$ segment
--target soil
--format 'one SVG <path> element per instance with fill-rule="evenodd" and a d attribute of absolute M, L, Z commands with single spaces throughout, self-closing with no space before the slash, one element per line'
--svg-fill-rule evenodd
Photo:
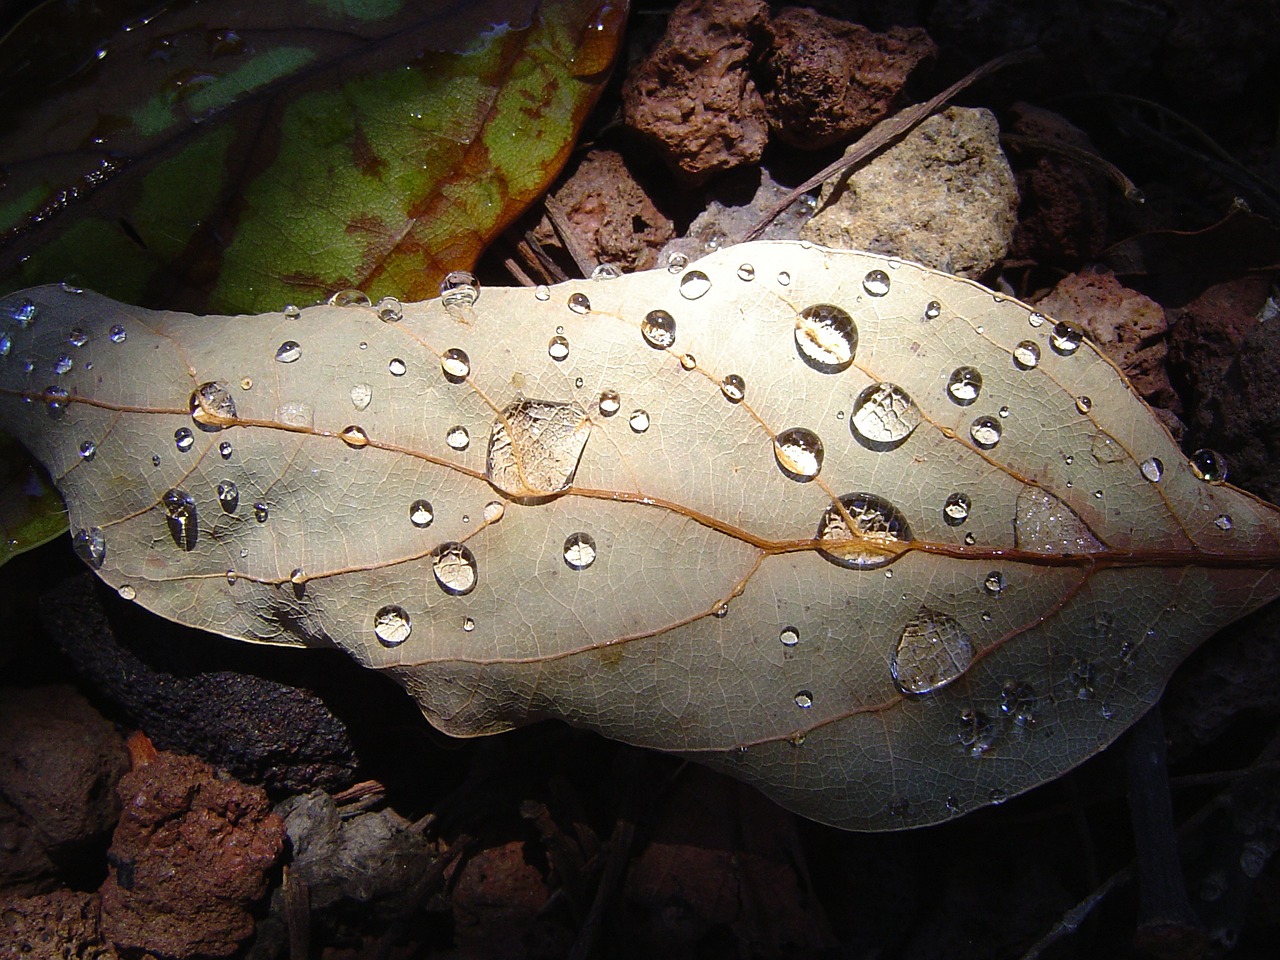
<path fill-rule="evenodd" d="M 66 702 L 40 692 L 71 679 L 106 720 L 131 733 L 132 773 L 117 760 L 108 786 L 71 767 L 85 750 L 31 749 L 21 763 L 47 765 L 35 779 L 93 793 L 94 802 L 45 812 L 0 790 L 0 861 L 23 860 L 0 899 L 0 958 L 144 956 L 557 958 L 726 957 L 894 958 L 1272 957 L 1280 930 L 1280 624 L 1273 604 L 1208 643 L 1179 670 L 1158 713 L 1163 722 L 1029 794 L 939 827 L 876 836 L 845 833 L 795 818 L 746 787 L 702 769 L 550 722 L 482 741 L 450 742 L 430 731 L 403 694 L 343 658 L 254 649 L 162 623 L 98 587 L 63 540 L 12 561 L 0 583 L 0 666 L 27 701 Z M 1280 151 L 1277 135 L 1280 3 L 1227 0 L 1133 4 L 991 0 L 818 3 L 808 12 L 737 0 L 686 0 L 675 7 L 636 3 L 619 68 L 553 193 L 498 242 L 476 270 L 484 283 L 513 283 L 505 265 L 528 232 L 567 275 L 601 261 L 640 270 L 736 241 L 766 201 L 825 167 L 887 114 L 926 99 L 988 59 L 1036 44 L 1038 55 L 966 88 L 955 103 L 991 112 L 1018 191 L 1016 220 L 981 280 L 1025 300 L 1088 313 L 1089 326 L 1190 451 L 1213 446 L 1231 465 L 1231 480 L 1275 501 L 1280 495 L 1280 354 L 1275 279 L 1280 263 Z M 1129 804 L 1125 778 L 1135 775 L 1168 790 L 1179 836 L 1150 836 L 1160 810 Z M 122 755 L 87 703 L 51 708 L 66 725 L 80 715 L 102 756 Z M 817 189 L 795 203 L 776 229 L 795 237 L 819 202 Z M 1136 765 L 1167 741 L 1169 770 Z M 1163 858 L 1183 901 L 1150 876 Z"/>

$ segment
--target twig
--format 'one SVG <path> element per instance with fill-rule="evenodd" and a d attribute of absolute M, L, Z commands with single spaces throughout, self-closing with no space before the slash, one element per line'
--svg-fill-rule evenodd
<path fill-rule="evenodd" d="M 596 265 L 575 233 L 561 205 L 552 196 L 546 196 L 543 202 L 547 217 L 557 235 L 576 264 L 582 277 L 589 277 Z"/>

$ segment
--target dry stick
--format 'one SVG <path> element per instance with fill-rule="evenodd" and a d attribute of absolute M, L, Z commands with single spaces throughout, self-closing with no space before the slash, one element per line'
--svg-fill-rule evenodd
<path fill-rule="evenodd" d="M 543 202 L 547 216 L 554 230 L 576 264 L 582 277 L 588 277 L 594 269 L 594 263 L 569 222 L 562 206 L 552 196 L 546 196 Z"/>
<path fill-rule="evenodd" d="M 740 242 L 756 239 L 776 217 L 801 196 L 820 184 L 869 159 L 899 140 L 970 85 L 1007 66 L 1029 61 L 1039 56 L 1038 48 L 1029 48 L 1000 56 L 978 67 L 924 103 L 912 105 L 881 121 L 860 139 L 845 155 L 794 189 L 747 231 Z"/>

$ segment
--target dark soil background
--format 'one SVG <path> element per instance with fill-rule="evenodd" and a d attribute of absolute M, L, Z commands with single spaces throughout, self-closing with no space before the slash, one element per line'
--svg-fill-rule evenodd
<path fill-rule="evenodd" d="M 339 655 L 259 649 L 172 626 L 101 588 L 62 540 L 9 563 L 0 582 L 0 912 L 0 957 L 525 958 L 865 958 L 1274 957 L 1280 930 L 1280 625 L 1273 604 L 1210 641 L 1177 673 L 1156 718 L 1071 774 L 1024 796 L 940 827 L 858 836 L 800 820 L 743 786 L 693 766 L 550 723 L 482 741 L 451 742 L 433 732 L 400 690 Z M 929 97 L 991 58 L 1035 46 L 1038 53 L 969 87 L 954 102 L 993 111 L 1020 196 L 1004 250 L 978 278 L 1026 300 L 1074 306 L 1190 451 L 1210 445 L 1228 458 L 1232 482 L 1280 499 L 1280 354 L 1274 277 L 1280 266 L 1280 3 L 1242 0 L 1149 2 L 968 0 L 814 3 L 812 16 L 748 0 L 693 0 L 673 8 L 641 3 L 632 10 L 624 55 L 557 189 L 496 244 L 476 271 L 484 283 L 513 283 L 511 267 L 540 282 L 602 262 L 643 270 L 736 241 L 761 212 L 751 201 L 764 179 L 793 187 L 834 161 L 886 114 Z M 773 235 L 794 235 L 819 203 L 817 190 L 782 217 Z M 665 108 L 683 95 L 708 106 L 701 126 Z M 1167 743 L 1169 768 L 1150 761 Z"/>

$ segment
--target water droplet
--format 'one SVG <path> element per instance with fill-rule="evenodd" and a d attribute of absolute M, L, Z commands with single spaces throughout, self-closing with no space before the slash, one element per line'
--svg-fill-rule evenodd
<path fill-rule="evenodd" d="M 87 462 L 93 460 L 96 454 L 96 443 L 92 440 L 84 440 L 79 447 L 79 454 L 82 460 Z"/>
<path fill-rule="evenodd" d="M 983 382 L 982 374 L 975 368 L 971 366 L 959 366 L 951 373 L 947 387 L 948 396 L 955 403 L 961 406 L 968 406 L 977 400 L 980 394 Z"/>
<path fill-rule="evenodd" d="M 464 632 L 473 632 L 476 626 L 476 622 L 473 617 L 468 616 L 464 618 L 462 626 Z"/>
<path fill-rule="evenodd" d="M 791 277 L 788 271 L 780 271 L 776 277 L 777 283 L 782 286 L 788 286 L 791 281 Z"/>
<path fill-rule="evenodd" d="M 867 294 L 874 297 L 883 297 L 890 291 L 890 278 L 885 271 L 877 269 L 869 272 L 863 278 L 862 285 Z"/>
<path fill-rule="evenodd" d="M 1075 353 L 1083 342 L 1084 334 L 1083 330 L 1075 324 L 1065 321 L 1061 321 L 1056 323 L 1052 329 L 1049 340 L 1051 348 L 1060 355 L 1069 356 Z"/>
<path fill-rule="evenodd" d="M 286 340 L 280 344 L 275 354 L 275 360 L 281 363 L 293 363 L 302 357 L 302 351 L 300 346 L 296 341 L 290 340 Z"/>
<path fill-rule="evenodd" d="M 1195 476 L 1202 481 L 1213 484 L 1221 484 L 1226 481 L 1228 474 L 1227 462 L 1223 456 L 1214 450 L 1207 448 L 1202 448 L 1195 452 L 1190 461 L 1191 468 Z"/>
<path fill-rule="evenodd" d="M 414 527 L 423 528 L 430 526 L 434 518 L 432 503 L 424 499 L 419 499 L 412 502 L 409 508 L 409 518 Z"/>
<path fill-rule="evenodd" d="M 675 343 L 676 329 L 675 321 L 671 314 L 664 310 L 656 309 L 649 312 L 641 323 L 641 332 L 644 339 L 650 346 L 656 349 L 665 349 L 670 347 Z"/>
<path fill-rule="evenodd" d="M 576 403 L 526 399 L 511 402 L 493 422 L 488 445 L 486 476 L 496 488 L 514 497 L 543 496 L 560 492 L 569 488 L 591 430 L 591 423 L 585 410 Z"/>
<path fill-rule="evenodd" d="M 782 629 L 779 634 L 779 640 L 782 645 L 789 648 L 798 645 L 800 638 L 799 630 L 793 626 L 787 626 Z"/>
<path fill-rule="evenodd" d="M 189 397 L 189 411 L 193 420 L 202 430 L 211 432 L 223 429 L 236 419 L 237 415 L 235 402 L 226 384 L 211 381 L 200 384 Z"/>
<path fill-rule="evenodd" d="M 53 361 L 52 370 L 56 375 L 64 375 L 70 371 L 74 366 L 74 362 L 70 356 L 62 354 Z"/>
<path fill-rule="evenodd" d="M 946 498 L 943 508 L 943 519 L 950 526 L 960 526 L 969 518 L 971 507 L 971 501 L 968 495 L 958 492 L 953 492 Z"/>
<path fill-rule="evenodd" d="M 1070 555 L 1099 552 L 1104 548 L 1082 519 L 1069 507 L 1055 496 L 1043 490 L 1028 486 L 1022 488 L 1018 495 L 1014 522 L 1015 544 L 1021 549 L 1044 553 Z"/>
<path fill-rule="evenodd" d="M 374 633 L 378 640 L 386 646 L 396 646 L 404 642 L 410 636 L 412 627 L 410 615 L 401 607 L 397 605 L 386 605 L 377 610 L 374 617 Z"/>
<path fill-rule="evenodd" d="M 575 388 L 580 389 L 583 387 L 585 380 L 581 377 L 577 377 L 574 382 Z"/>
<path fill-rule="evenodd" d="M 955 619 L 945 614 L 922 608 L 904 625 L 891 659 L 890 672 L 894 683 L 901 692 L 914 696 L 932 694 L 958 679 L 972 665 L 974 649 L 971 639 Z"/>
<path fill-rule="evenodd" d="M 494 524 L 499 522 L 505 516 L 505 505 L 500 501 L 494 500 L 486 503 L 483 509 L 482 515 L 483 521 L 487 524 Z"/>
<path fill-rule="evenodd" d="M 829 304 L 816 304 L 806 308 L 797 316 L 794 333 L 796 348 L 801 359 L 811 368 L 823 373 L 836 373 L 848 368 L 852 362 L 857 349 L 858 336 L 856 326 L 848 313 L 840 307 Z"/>
<path fill-rule="evenodd" d="M 677 252 L 671 252 L 668 257 L 668 262 L 667 266 L 668 272 L 673 274 L 678 273 L 688 265 L 688 258 L 685 254 Z"/>
<path fill-rule="evenodd" d="M 314 422 L 314 411 L 310 404 L 300 401 L 289 401 L 279 404 L 276 408 L 274 415 L 276 420 L 282 424 L 304 430 L 312 429 Z"/>
<path fill-rule="evenodd" d="M 563 560 L 572 570 L 582 570 L 591 566 L 597 558 L 597 550 L 595 540 L 587 532 L 577 532 L 568 536 L 564 542 L 563 549 Z"/>
<path fill-rule="evenodd" d="M 870 449 L 882 451 L 896 448 L 906 441 L 922 420 L 921 412 L 909 395 L 895 384 L 886 382 L 872 385 L 863 390 L 855 400 L 850 419 L 850 427 L 855 437 Z"/>
<path fill-rule="evenodd" d="M 1036 710 L 1038 698 L 1034 687 L 1028 683 L 1011 680 L 1003 685 L 1001 692 L 1000 713 L 1012 720 L 1017 725 L 1029 729 L 1036 725 Z"/>
<path fill-rule="evenodd" d="M 0 357 L 8 357 L 12 348 L 12 340 L 8 332 L 0 332 Z"/>
<path fill-rule="evenodd" d="M 230 441 L 222 441 L 219 445 L 219 453 L 222 459 L 226 460 L 230 459 L 233 453 L 233 447 Z"/>
<path fill-rule="evenodd" d="M 81 327 L 73 327 L 68 334 L 68 342 L 74 347 L 81 348 L 89 341 L 89 336 Z"/>
<path fill-rule="evenodd" d="M 570 295 L 567 301 L 568 308 L 573 312 L 580 315 L 585 315 L 591 310 L 591 306 L 589 298 L 581 292 L 577 292 Z"/>
<path fill-rule="evenodd" d="M 935 300 L 931 300 L 926 306 L 924 313 L 924 317 L 929 320 L 937 319 L 941 313 L 941 304 Z"/>
<path fill-rule="evenodd" d="M 799 482 L 807 482 L 817 477 L 822 467 L 824 456 L 824 447 L 820 438 L 812 431 L 802 427 L 794 427 L 783 431 L 776 436 L 773 443 L 776 463 L 786 477 Z"/>
<path fill-rule="evenodd" d="M 984 579 L 983 584 L 983 588 L 988 595 L 997 596 L 1006 588 L 1006 579 L 1001 571 L 996 570 L 988 573 Z"/>
<path fill-rule="evenodd" d="M 117 344 L 125 342 L 127 338 L 127 331 L 122 325 L 116 324 L 110 328 L 108 336 L 110 341 Z"/>
<path fill-rule="evenodd" d="M 1066 683 L 1076 699 L 1085 700 L 1091 700 L 1095 698 L 1096 668 L 1092 662 L 1074 659 L 1066 675 Z"/>
<path fill-rule="evenodd" d="M 389 323 L 397 323 L 403 318 L 402 304 L 398 298 L 391 296 L 384 296 L 378 302 L 375 309 L 380 320 Z"/>
<path fill-rule="evenodd" d="M 446 308 L 453 307 L 465 307 L 473 305 L 477 301 L 479 294 L 479 285 L 474 275 L 467 271 L 450 271 L 441 282 L 439 290 L 442 303 Z"/>
<path fill-rule="evenodd" d="M 679 362 L 682 369 L 686 371 L 691 371 L 697 367 L 696 359 L 693 354 L 685 353 L 680 358 Z"/>
<path fill-rule="evenodd" d="M 38 307 L 29 299 L 24 298 L 10 308 L 9 312 L 10 318 L 16 322 L 21 329 L 29 328 L 38 315 Z"/>
<path fill-rule="evenodd" d="M 240 384 L 241 389 L 247 391 L 253 388 L 253 380 L 249 377 L 245 377 L 241 379 Z"/>
<path fill-rule="evenodd" d="M 960 715 L 960 727 L 958 738 L 962 748 L 968 755 L 975 758 L 983 756 L 995 746 L 997 735 L 996 725 L 984 711 L 972 708 L 965 708 Z"/>
<path fill-rule="evenodd" d="M 741 402 L 745 396 L 745 380 L 737 374 L 729 374 L 724 377 L 720 385 L 721 392 L 728 401 L 735 404 Z"/>
<path fill-rule="evenodd" d="M 177 546 L 185 551 L 193 550 L 198 538 L 198 522 L 196 505 L 193 497 L 185 491 L 177 488 L 171 488 L 162 496 L 162 504 L 167 514 L 166 521 L 171 536 Z"/>
<path fill-rule="evenodd" d="M 742 263 L 737 270 L 737 275 L 739 279 L 748 282 L 753 281 L 755 277 L 755 269 L 753 265 L 749 263 Z"/>
<path fill-rule="evenodd" d="M 813 695 L 807 690 L 800 690 L 795 694 L 794 699 L 795 705 L 801 709 L 808 709 L 812 707 L 813 703 Z"/>
<path fill-rule="evenodd" d="M 371 403 L 373 392 L 371 385 L 364 383 L 356 383 L 350 389 L 350 398 L 353 405 L 356 410 L 361 411 L 365 410 Z"/>
<path fill-rule="evenodd" d="M 462 349 L 452 348 L 445 351 L 441 360 L 442 373 L 450 383 L 458 384 L 463 382 L 470 373 L 469 357 Z"/>
<path fill-rule="evenodd" d="M 48 413 L 53 417 L 58 418 L 62 416 L 65 411 L 66 404 L 69 394 L 65 388 L 54 386 L 50 386 L 45 388 L 42 394 Z"/>
<path fill-rule="evenodd" d="M 684 274 L 679 283 L 679 292 L 685 299 L 694 300 L 701 298 L 711 289 L 711 280 L 705 273 L 699 270 L 690 270 Z"/>
<path fill-rule="evenodd" d="M 983 450 L 989 450 L 995 447 L 1000 440 L 1002 429 L 997 419 L 989 416 L 981 416 L 974 420 L 970 426 L 970 436 L 976 446 Z"/>
<path fill-rule="evenodd" d="M 1214 522 L 1215 526 L 1224 531 L 1232 530 L 1233 526 L 1233 522 L 1231 517 L 1225 513 L 1217 517 Z"/>
<path fill-rule="evenodd" d="M 372 303 L 369 297 L 361 291 L 353 288 L 344 288 L 333 293 L 327 300 L 328 306 L 343 307 L 371 307 Z"/>
<path fill-rule="evenodd" d="M 394 357 L 388 363 L 388 372 L 393 376 L 397 377 L 404 376 L 407 371 L 407 364 L 402 358 Z"/>
<path fill-rule="evenodd" d="M 564 336 L 556 335 L 548 342 L 548 354 L 555 362 L 560 362 L 566 359 L 569 355 L 570 349 L 568 340 Z"/>
<path fill-rule="evenodd" d="M 122 599 L 130 601 L 134 600 L 136 596 L 136 590 L 132 585 L 124 584 L 118 590 L 118 594 Z"/>
<path fill-rule="evenodd" d="M 615 390 L 607 389 L 600 394 L 598 405 L 601 416 L 610 417 L 616 414 L 620 408 L 620 396 Z"/>
<path fill-rule="evenodd" d="M 286 305 L 285 305 L 282 311 L 283 315 L 286 320 L 298 320 L 301 316 L 301 311 L 299 307 L 291 303 Z"/>
<path fill-rule="evenodd" d="M 628 422 L 631 429 L 634 433 L 641 434 L 645 433 L 649 428 L 651 422 L 648 413 L 642 409 L 637 409 L 631 413 Z"/>
<path fill-rule="evenodd" d="M 455 450 L 460 451 L 467 449 L 470 440 L 468 431 L 462 425 L 455 425 L 448 430 L 446 434 L 446 442 L 449 447 Z"/>
<path fill-rule="evenodd" d="M 534 290 L 535 299 L 544 302 L 550 300 L 550 290 L 548 286 L 544 284 L 538 284 Z"/>
<path fill-rule="evenodd" d="M 1159 482 L 1163 475 L 1163 463 L 1158 457 L 1149 457 L 1140 463 L 1140 470 L 1144 478 L 1153 483 Z"/>
<path fill-rule="evenodd" d="M 174 433 L 174 438 L 176 447 L 179 452 L 187 452 L 191 450 L 194 444 L 194 436 L 190 429 L 184 427 L 177 429 Z"/>
<path fill-rule="evenodd" d="M 475 559 L 468 547 L 458 542 L 447 542 L 437 547 L 433 552 L 432 568 L 438 585 L 447 593 L 454 596 L 466 595 L 474 589 L 478 579 L 478 571 Z"/>
<path fill-rule="evenodd" d="M 1087 414 L 1091 409 L 1092 405 L 1092 401 L 1090 397 L 1086 395 L 1081 395 L 1076 398 L 1075 403 L 1077 411 L 1082 414 Z"/>
<path fill-rule="evenodd" d="M 622 274 L 621 270 L 617 265 L 606 262 L 601 262 L 594 267 L 590 275 L 589 279 L 595 282 L 605 281 L 619 278 Z"/>
<path fill-rule="evenodd" d="M 261 500 L 254 503 L 254 510 L 255 520 L 259 523 L 265 523 L 269 517 L 269 509 L 267 504 Z"/>
<path fill-rule="evenodd" d="M 1024 370 L 1034 369 L 1040 361 L 1040 347 L 1032 341 L 1026 340 L 1016 345 L 1012 353 L 1014 365 L 1019 369 Z"/>
<path fill-rule="evenodd" d="M 223 480 L 216 485 L 216 493 L 223 512 L 230 513 L 235 512 L 238 506 L 239 493 L 237 485 L 232 480 Z"/>
<path fill-rule="evenodd" d="M 910 541 L 912 537 L 909 525 L 897 508 L 879 496 L 867 493 L 852 493 L 839 497 L 839 506 L 832 504 L 825 509 L 819 521 L 816 538 L 827 543 L 828 547 L 819 550 L 820 555 L 831 562 L 850 569 L 873 569 L 885 565 L 898 555 L 891 545 Z"/>
<path fill-rule="evenodd" d="M 359 449 L 368 446 L 370 441 L 366 431 L 360 425 L 348 425 L 342 429 L 339 435 L 344 442 L 351 448 Z"/>
<path fill-rule="evenodd" d="M 105 535 L 99 527 L 94 526 L 77 530 L 72 537 L 73 549 L 77 556 L 94 570 L 100 569 L 105 559 L 106 547 Z"/>

